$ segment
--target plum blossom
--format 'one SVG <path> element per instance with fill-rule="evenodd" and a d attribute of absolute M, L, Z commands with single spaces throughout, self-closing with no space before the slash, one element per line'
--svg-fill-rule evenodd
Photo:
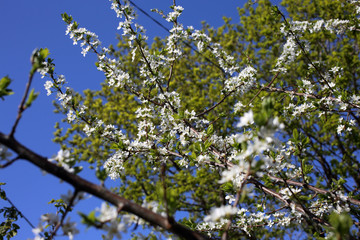
<path fill-rule="evenodd" d="M 74 172 L 74 167 L 73 169 L 70 163 L 74 160 L 70 157 L 70 151 L 68 150 L 64 150 L 62 149 L 58 151 L 57 155 L 53 158 L 49 159 L 50 161 L 54 161 L 58 162 L 60 166 L 61 166 L 66 170 L 72 173 Z"/>
<path fill-rule="evenodd" d="M 340 135 L 342 132 L 343 131 L 345 130 L 345 125 L 341 124 L 339 125 L 338 125 L 337 129 L 337 133 Z"/>
<path fill-rule="evenodd" d="M 166 21 L 171 22 L 176 20 L 181 14 L 181 13 L 184 9 L 183 7 L 179 6 L 174 6 L 173 10 L 175 11 L 169 13 L 166 18 Z"/>
<path fill-rule="evenodd" d="M 227 216 L 236 214 L 238 211 L 238 209 L 230 205 L 227 205 L 216 208 L 212 208 L 209 216 L 208 214 L 204 219 L 205 222 L 215 222 Z"/>
<path fill-rule="evenodd" d="M 76 227 L 76 222 L 71 222 L 70 220 L 70 216 L 62 225 L 62 229 L 64 234 L 68 236 L 70 240 L 72 240 L 74 239 L 74 235 L 79 233 L 79 231 Z"/>
<path fill-rule="evenodd" d="M 287 70 L 284 66 L 294 61 L 296 58 L 300 53 L 300 51 L 298 51 L 298 47 L 295 41 L 295 38 L 291 35 L 287 37 L 287 41 L 283 47 L 283 51 L 280 56 L 277 60 L 277 62 L 275 66 L 274 72 L 282 71 L 283 72 L 287 72 Z"/>
<path fill-rule="evenodd" d="M 245 113 L 243 117 L 240 118 L 240 122 L 237 125 L 237 127 L 242 127 L 246 126 L 250 124 L 253 124 L 254 120 L 253 117 L 253 113 L 251 109 L 249 112 Z"/>
<path fill-rule="evenodd" d="M 74 113 L 74 111 L 70 109 L 67 115 L 67 119 L 69 123 L 73 122 L 75 120 L 76 116 Z"/>
<path fill-rule="evenodd" d="M 45 214 L 41 216 L 41 220 L 42 222 L 46 222 L 51 225 L 56 225 L 59 221 L 60 220 L 58 215 L 53 213 L 47 213 L 49 214 Z"/>
<path fill-rule="evenodd" d="M 123 223 L 118 223 L 117 221 L 113 220 L 114 221 L 110 221 L 110 223 L 103 226 L 103 228 L 107 233 L 106 237 L 105 235 L 105 240 L 111 240 L 115 237 L 118 239 L 122 239 L 121 232 L 126 232 L 127 228 L 125 224 Z"/>
<path fill-rule="evenodd" d="M 235 202 L 236 199 L 235 199 L 234 195 L 228 195 L 224 198 L 228 200 L 229 204 L 233 204 L 231 203 Z"/>
<path fill-rule="evenodd" d="M 244 167 L 237 165 L 236 165 L 227 170 L 222 171 L 221 175 L 222 177 L 219 183 L 224 183 L 230 181 L 232 181 L 238 178 L 240 178 L 242 183 L 242 180 L 245 174 L 246 169 Z"/>
<path fill-rule="evenodd" d="M 96 129 L 94 127 L 90 127 L 90 126 L 86 124 L 86 125 L 83 130 L 84 130 L 84 132 L 88 135 L 86 136 L 91 136 L 91 135 Z"/>
<path fill-rule="evenodd" d="M 100 212 L 99 220 L 103 222 L 111 220 L 117 218 L 118 214 L 118 213 L 115 207 L 114 206 L 110 206 L 105 202 L 103 202 L 100 209 L 97 209 L 98 212 Z"/>
<path fill-rule="evenodd" d="M 47 92 L 47 96 L 51 95 L 52 91 L 51 93 L 51 87 L 53 87 L 53 83 L 50 81 L 46 81 L 44 85 L 45 88 Z"/>

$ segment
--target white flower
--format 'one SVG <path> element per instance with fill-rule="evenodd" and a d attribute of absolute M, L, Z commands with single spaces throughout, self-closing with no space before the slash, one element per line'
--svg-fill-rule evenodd
<path fill-rule="evenodd" d="M 53 88 L 53 83 L 50 81 L 46 81 L 44 85 L 45 88 L 47 92 L 47 96 L 48 96 L 52 93 L 50 89 L 51 89 L 52 86 Z"/>
<path fill-rule="evenodd" d="M 127 229 L 124 223 L 119 223 L 115 220 L 110 221 L 110 224 L 103 225 L 103 229 L 108 233 L 106 237 L 104 238 L 107 239 L 112 240 L 115 236 L 117 239 L 121 239 L 121 232 L 126 232 Z"/>
<path fill-rule="evenodd" d="M 298 188 L 291 188 L 291 191 L 289 188 L 285 188 L 279 191 L 279 193 L 283 195 L 284 199 L 288 199 L 295 194 L 299 193 L 302 190 Z"/>
<path fill-rule="evenodd" d="M 80 107 L 79 115 L 84 114 L 86 109 L 87 109 L 87 107 L 83 105 Z"/>
<path fill-rule="evenodd" d="M 166 21 L 171 22 L 176 20 L 176 18 L 178 18 L 181 14 L 182 10 L 183 12 L 183 7 L 179 6 L 175 6 L 173 9 L 174 11 L 169 13 L 166 18 Z"/>
<path fill-rule="evenodd" d="M 237 175 L 242 173 L 243 170 L 245 170 L 241 168 L 237 165 L 234 166 L 229 169 L 231 170 L 225 170 L 221 172 L 222 177 L 219 183 L 226 183 L 226 182 L 234 180 Z"/>
<path fill-rule="evenodd" d="M 66 222 L 62 224 L 62 229 L 65 235 L 68 235 L 69 239 L 72 240 L 74 235 L 79 233 L 79 231 L 76 227 L 76 222 L 70 222 L 70 218 L 71 217 L 67 218 Z"/>
<path fill-rule="evenodd" d="M 234 112 L 236 113 L 240 111 L 243 107 L 245 107 L 245 105 L 243 105 L 240 101 L 236 103 L 234 107 Z"/>
<path fill-rule="evenodd" d="M 83 130 L 87 135 L 88 136 L 90 137 L 93 131 L 94 132 L 96 129 L 93 127 L 91 127 L 91 129 L 89 125 L 86 125 Z"/>
<path fill-rule="evenodd" d="M 67 115 L 67 119 L 69 123 L 70 123 L 75 120 L 76 116 L 73 111 L 74 110 L 69 110 L 68 114 Z"/>
<path fill-rule="evenodd" d="M 229 91 L 233 91 L 235 90 L 238 92 L 243 93 L 253 86 L 253 82 L 255 82 L 256 78 L 256 72 L 257 72 L 253 67 L 249 66 L 236 75 L 225 80 L 225 89 Z M 229 72 L 234 73 L 234 69 L 230 69 Z"/>
<path fill-rule="evenodd" d="M 70 152 L 69 150 L 65 150 L 65 151 L 62 149 L 58 151 L 57 156 L 53 159 L 61 163 L 65 161 L 66 158 L 67 160 L 70 156 Z"/>
<path fill-rule="evenodd" d="M 337 128 L 337 133 L 340 134 L 341 134 L 341 132 L 345 129 L 345 125 L 340 124 Z"/>
<path fill-rule="evenodd" d="M 116 219 L 118 215 L 117 209 L 113 206 L 109 206 L 107 203 L 103 202 L 100 209 L 98 209 L 96 210 L 100 212 L 99 220 L 102 222 L 108 221 L 111 220 Z"/>
<path fill-rule="evenodd" d="M 69 172 L 74 172 L 74 170 L 68 163 L 74 159 L 70 158 L 70 152 L 69 150 L 65 150 L 65 151 L 61 149 L 62 150 L 58 151 L 57 156 L 53 158 L 49 159 L 49 161 L 57 161 L 63 168 Z"/>
<path fill-rule="evenodd" d="M 283 218 L 279 218 L 278 221 L 278 225 L 283 226 L 288 226 L 290 224 L 291 218 L 289 217 L 281 217 Z"/>
<path fill-rule="evenodd" d="M 283 51 L 281 55 L 277 60 L 274 71 L 281 71 L 281 70 L 285 72 L 288 71 L 283 66 L 293 62 L 300 53 L 301 52 L 297 51 L 298 47 L 293 36 L 289 36 L 287 39 L 287 41 L 283 47 Z"/>
<path fill-rule="evenodd" d="M 49 214 L 45 214 L 41 216 L 41 220 L 42 222 L 46 222 L 50 225 L 54 225 L 58 223 L 59 221 L 59 216 L 53 213 L 47 213 Z"/>
<path fill-rule="evenodd" d="M 233 204 L 231 203 L 235 202 L 236 199 L 235 199 L 234 195 L 228 195 L 224 198 L 227 199 L 229 202 L 229 204 Z"/>
<path fill-rule="evenodd" d="M 197 161 L 200 163 L 204 162 L 208 162 L 210 159 L 208 155 L 200 155 L 197 157 Z"/>
<path fill-rule="evenodd" d="M 253 123 L 254 122 L 253 115 L 253 113 L 251 109 L 249 112 L 245 113 L 243 117 L 240 118 L 240 122 L 237 125 L 237 127 L 243 127 Z"/>
<path fill-rule="evenodd" d="M 188 168 L 188 163 L 184 158 L 182 159 L 178 162 L 179 165 L 183 167 Z"/>
<path fill-rule="evenodd" d="M 337 66 L 336 66 L 329 70 L 329 71 L 334 73 L 335 74 L 341 70 L 343 69 Z"/>
<path fill-rule="evenodd" d="M 211 211 L 210 215 L 207 215 L 204 219 L 205 222 L 215 222 L 221 219 L 222 218 L 227 216 L 236 214 L 238 212 L 237 208 L 233 207 L 230 205 L 225 205 L 227 206 L 223 206 L 216 208 L 212 208 Z"/>
<path fill-rule="evenodd" d="M 186 136 L 184 133 L 180 135 L 180 141 L 183 147 L 184 146 L 185 146 L 190 142 L 186 140 Z"/>

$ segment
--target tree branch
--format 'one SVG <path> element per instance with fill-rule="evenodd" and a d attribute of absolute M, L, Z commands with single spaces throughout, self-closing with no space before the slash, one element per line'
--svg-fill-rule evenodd
<path fill-rule="evenodd" d="M 90 182 L 76 175 L 71 173 L 51 162 L 46 158 L 34 152 L 23 145 L 14 138 L 0 132 L 0 143 L 8 147 L 18 154 L 20 158 L 28 161 L 40 168 L 66 182 L 73 186 L 78 191 L 86 192 L 110 203 L 122 210 L 133 214 L 143 219 L 153 225 L 158 226 L 183 238 L 187 239 L 202 240 L 208 238 L 192 230 L 180 224 L 176 223 L 174 219 L 169 220 L 165 217 L 162 216 L 127 199 L 117 195 L 103 187 Z"/>
<path fill-rule="evenodd" d="M 11 131 L 10 136 L 12 137 L 15 133 L 17 126 L 22 116 L 22 114 L 25 110 L 26 109 L 25 104 L 25 102 L 27 98 L 29 92 L 33 77 L 35 73 L 36 72 L 31 71 L 29 75 L 29 78 L 27 83 L 26 86 L 24 94 L 20 104 L 18 108 L 18 112 L 17 117 Z"/>

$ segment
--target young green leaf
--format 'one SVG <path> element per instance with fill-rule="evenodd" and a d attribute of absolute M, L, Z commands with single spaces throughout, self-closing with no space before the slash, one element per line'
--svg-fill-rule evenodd
<path fill-rule="evenodd" d="M 36 99 L 39 94 L 39 92 L 36 92 L 35 94 L 34 89 L 32 89 L 25 104 L 25 108 L 27 108 L 31 106 L 32 104 Z"/>

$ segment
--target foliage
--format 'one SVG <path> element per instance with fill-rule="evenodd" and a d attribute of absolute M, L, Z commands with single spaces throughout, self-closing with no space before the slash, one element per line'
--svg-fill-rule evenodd
<path fill-rule="evenodd" d="M 0 238 L 1 240 L 6 239 L 10 239 L 18 234 L 17 233 L 17 232 L 20 227 L 15 223 L 18 219 L 19 216 L 21 216 L 20 212 L 13 206 L 10 207 L 2 207 L 0 210 L 0 214 L 2 214 L 4 219 L 5 220 L 0 223 Z M 4 190 L 0 188 L 0 199 L 6 201 L 7 199 L 6 194 Z M 0 186 L 6 184 L 0 182 Z"/>
<path fill-rule="evenodd" d="M 360 6 L 357 1 L 303 1 L 284 0 L 280 9 L 265 0 L 259 0 L 255 4 L 249 3 L 239 10 L 240 24 L 232 23 L 231 19 L 224 18 L 224 25 L 217 30 L 204 23 L 202 30 L 184 27 L 177 20 L 183 9 L 175 4 L 169 14 L 154 10 L 174 25 L 166 39 L 157 38 L 150 44 L 142 27 L 135 23 L 135 13 L 128 2 L 113 1 L 112 6 L 118 17 L 123 18 L 119 25 L 123 32 L 116 46 L 101 47 L 97 35 L 83 28 L 66 12 L 62 16 L 67 26 L 67 33 L 75 43 L 80 43 L 83 56 L 92 51 L 98 58 L 97 69 L 103 72 L 106 78 L 99 91 L 87 90 L 80 94 L 68 87 L 64 76 L 55 74 L 53 61 L 47 57 L 49 52 L 39 51 L 31 72 L 35 69 L 48 78 L 45 85 L 49 95 L 55 92 L 59 102 L 55 104 L 56 112 L 66 115 L 62 123 L 57 123 L 54 141 L 60 144 L 62 149 L 54 161 L 72 174 L 77 174 L 85 164 L 90 167 L 102 185 L 112 185 L 112 192 L 166 217 L 170 223 L 178 221 L 192 230 L 202 232 L 215 239 L 256 239 L 287 238 L 299 232 L 308 238 L 322 238 L 352 239 L 359 235 L 359 204 L 360 172 L 358 155 L 360 147 L 359 117 L 360 99 L 358 90 L 359 66 L 359 18 Z M 160 234 L 171 236 L 164 228 L 153 227 L 152 223 L 104 204 L 98 212 L 80 213 L 86 226 L 107 230 L 106 238 L 121 237 L 119 233 L 132 226 L 142 226 L 156 232 L 148 236 L 155 239 Z M 79 188 L 66 204 L 61 200 L 54 200 L 61 208 L 60 215 L 66 215 L 74 203 Z M 4 95 L 9 95 L 8 81 L 3 81 Z M 44 221 L 50 224 L 58 223 L 48 216 Z M 134 231 L 134 240 L 142 237 L 141 232 Z M 71 237 L 76 230 L 63 231 Z M 36 100 L 32 91 L 28 99 Z"/>

